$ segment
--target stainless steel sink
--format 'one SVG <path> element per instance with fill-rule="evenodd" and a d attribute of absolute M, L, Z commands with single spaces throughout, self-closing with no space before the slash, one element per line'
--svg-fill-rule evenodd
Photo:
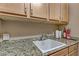
<path fill-rule="evenodd" d="M 37 41 L 33 41 L 33 42 L 38 48 L 42 53 L 46 53 L 46 52 L 60 48 L 64 46 L 66 46 L 66 44 L 60 42 L 50 39 L 45 39 L 47 40 Z"/>

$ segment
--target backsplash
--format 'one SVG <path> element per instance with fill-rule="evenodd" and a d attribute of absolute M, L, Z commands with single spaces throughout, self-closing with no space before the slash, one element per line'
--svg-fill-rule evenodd
<path fill-rule="evenodd" d="M 43 23 L 39 23 L 29 22 L 15 21 L 10 21 L 6 20 L 8 21 L 4 21 L 2 25 L 3 26 L 3 30 L 2 28 L 3 32 L 5 32 L 10 33 L 11 37 L 23 36 L 27 36 L 36 35 L 44 33 L 53 33 L 56 29 L 56 25 Z"/>

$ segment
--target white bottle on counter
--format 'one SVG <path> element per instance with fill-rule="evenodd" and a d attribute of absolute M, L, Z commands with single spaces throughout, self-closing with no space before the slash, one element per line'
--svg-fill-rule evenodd
<path fill-rule="evenodd" d="M 61 40 L 62 35 L 62 31 L 59 31 L 59 37 Z"/>
<path fill-rule="evenodd" d="M 59 37 L 59 30 L 56 30 L 56 31 L 55 35 L 58 40 Z"/>
<path fill-rule="evenodd" d="M 55 35 L 57 39 L 61 39 L 62 35 L 62 31 L 56 30 L 56 31 Z"/>

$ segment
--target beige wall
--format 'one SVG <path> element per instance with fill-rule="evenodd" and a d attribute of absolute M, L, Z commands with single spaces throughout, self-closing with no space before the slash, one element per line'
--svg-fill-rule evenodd
<path fill-rule="evenodd" d="M 77 4 L 71 3 L 73 4 L 69 4 L 69 18 L 70 22 L 69 20 L 69 25 L 67 25 L 71 28 L 71 32 L 72 36 L 76 36 L 79 37 L 79 3 Z"/>
<path fill-rule="evenodd" d="M 15 21 L 7 21 L 3 22 L 3 32 L 7 32 L 11 34 L 11 36 L 24 36 L 35 35 L 45 33 L 54 33 L 52 32 L 56 30 L 56 26 L 54 25 L 47 24 L 41 23 L 37 23 L 29 22 Z"/>
<path fill-rule="evenodd" d="M 1 20 L 0 21 L 0 33 L 2 33 L 2 31 Z"/>

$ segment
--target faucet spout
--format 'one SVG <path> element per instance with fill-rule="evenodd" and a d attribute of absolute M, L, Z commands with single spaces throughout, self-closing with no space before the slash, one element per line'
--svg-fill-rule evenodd
<path fill-rule="evenodd" d="M 40 38 L 40 40 L 44 40 L 47 39 L 47 34 L 42 34 Z"/>

